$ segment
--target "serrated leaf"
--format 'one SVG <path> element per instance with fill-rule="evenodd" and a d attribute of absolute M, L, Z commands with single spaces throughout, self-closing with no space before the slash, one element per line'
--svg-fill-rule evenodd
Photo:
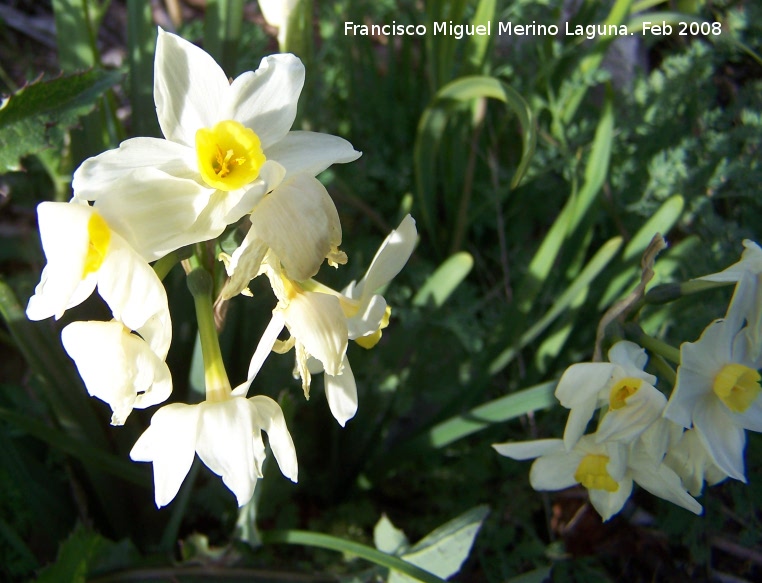
<path fill-rule="evenodd" d="M 0 108 L 0 173 L 19 169 L 19 159 L 47 148 L 62 146 L 65 132 L 76 125 L 80 117 L 92 111 L 98 98 L 110 87 L 121 79 L 121 72 L 95 69 L 84 72 L 63 76 L 52 80 L 32 82 L 5 100 Z"/>
<path fill-rule="evenodd" d="M 469 554 L 476 536 L 484 520 L 489 512 L 489 507 L 481 505 L 464 513 L 434 530 L 402 555 L 402 559 L 420 567 L 440 577 L 447 578 L 458 572 Z M 409 583 L 415 580 L 398 572 L 391 572 L 387 583 Z"/>
<path fill-rule="evenodd" d="M 395 527 L 384 513 L 374 527 L 374 544 L 378 550 L 390 554 L 399 554 L 405 551 L 409 546 L 409 542 L 403 531 Z"/>

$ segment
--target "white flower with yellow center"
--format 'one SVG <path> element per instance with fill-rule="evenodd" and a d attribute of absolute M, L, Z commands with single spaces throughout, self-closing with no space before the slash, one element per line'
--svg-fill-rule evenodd
<path fill-rule="evenodd" d="M 735 479 L 746 482 L 743 455 L 746 440 L 745 429 L 762 432 L 762 405 L 759 369 L 762 363 L 758 348 L 753 346 L 743 325 L 749 304 L 749 294 L 756 296 L 757 288 L 756 278 L 744 276 L 736 287 L 725 319 L 713 322 L 704 331 L 698 341 L 681 345 L 676 385 L 664 412 L 665 417 L 686 428 L 694 427 L 714 462 L 721 471 Z"/>
<path fill-rule="evenodd" d="M 647 356 L 642 348 L 630 341 L 619 341 L 608 352 L 609 363 L 580 363 L 572 365 L 564 372 L 556 388 L 555 395 L 563 406 L 570 410 L 564 434 L 564 442 L 567 449 L 571 449 L 584 432 L 595 411 L 602 406 L 608 408 L 596 434 L 599 440 L 614 440 L 632 442 L 647 429 L 650 424 L 660 417 L 666 403 L 665 396 L 652 385 L 657 381 L 654 376 L 643 371 L 647 361 Z"/>
<path fill-rule="evenodd" d="M 301 173 L 315 175 L 333 164 L 355 160 L 360 155 L 347 141 L 332 135 L 302 131 L 289 131 L 295 118 L 298 98 L 304 81 L 304 67 L 299 59 L 289 53 L 265 57 L 256 71 L 244 73 L 231 82 L 210 55 L 183 39 L 159 29 L 154 76 L 154 96 L 160 126 L 165 139 L 135 138 L 123 142 L 120 147 L 85 161 L 74 174 L 73 185 L 75 197 L 95 202 L 96 209 L 150 262 L 182 246 L 218 237 L 225 228 L 252 210 L 264 195 L 290 176 Z"/>
<path fill-rule="evenodd" d="M 194 405 L 175 403 L 164 406 L 153 415 L 150 426 L 133 446 L 129 456 L 135 461 L 152 462 L 154 471 L 155 499 L 157 507 L 165 506 L 173 500 L 190 469 L 196 453 L 207 467 L 222 478 L 224 483 L 235 495 L 239 506 L 246 504 L 252 497 L 258 478 L 262 478 L 262 468 L 267 452 L 260 432 L 267 432 L 270 447 L 283 474 L 296 483 L 298 471 L 296 452 L 281 409 L 275 401 L 265 396 L 245 397 L 250 380 L 230 392 Z"/>
<path fill-rule="evenodd" d="M 630 497 L 634 482 L 651 493 L 697 514 L 701 514 L 702 506 L 685 491 L 676 473 L 663 464 L 657 464 L 640 448 L 627 446 L 620 442 L 599 443 L 594 434 L 581 437 L 571 450 L 567 450 L 561 439 L 547 439 L 515 443 L 493 444 L 494 448 L 502 455 L 518 460 L 535 459 L 530 471 L 530 484 L 536 491 L 557 491 L 579 484 L 586 488 L 592 505 L 605 521 L 619 512 Z"/>
<path fill-rule="evenodd" d="M 109 404 L 113 412 L 111 425 L 123 425 L 133 408 L 143 409 L 164 402 L 172 392 L 172 382 L 170 372 L 165 362 L 155 354 L 144 340 L 117 321 L 108 322 L 92 321 L 71 323 L 63 329 L 61 337 L 65 349 L 76 365 L 90 395 L 100 399 Z"/>
<path fill-rule="evenodd" d="M 85 204 L 45 202 L 38 205 L 38 220 L 43 249 L 47 259 L 40 281 L 28 303 L 27 316 L 33 320 L 41 320 L 53 316 L 60 318 L 66 310 L 81 303 L 90 296 L 97 286 L 98 292 L 110 308 L 115 319 L 131 330 L 138 332 L 159 359 L 165 360 L 170 344 L 172 331 L 166 293 L 162 284 L 151 267 L 129 245 L 94 208 Z"/>

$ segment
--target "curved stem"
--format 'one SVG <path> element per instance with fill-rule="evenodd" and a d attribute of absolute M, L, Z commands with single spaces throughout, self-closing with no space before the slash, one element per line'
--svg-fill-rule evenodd
<path fill-rule="evenodd" d="M 397 557 L 382 552 L 362 544 L 325 534 L 296 530 L 276 530 L 261 533 L 261 540 L 265 544 L 285 543 L 317 547 L 352 554 L 381 566 L 396 570 L 425 583 L 444 583 L 444 580 L 420 568 Z"/>

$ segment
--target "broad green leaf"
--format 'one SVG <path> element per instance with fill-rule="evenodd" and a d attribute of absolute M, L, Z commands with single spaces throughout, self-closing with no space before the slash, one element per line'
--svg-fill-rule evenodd
<path fill-rule="evenodd" d="M 81 527 L 76 529 L 66 541 L 61 545 L 56 562 L 43 570 L 36 583 L 58 583 L 64 581 L 75 583 L 86 583 L 91 561 L 103 547 L 107 541 L 97 533 Z"/>
<path fill-rule="evenodd" d="M 457 573 L 469 555 L 474 541 L 490 509 L 486 506 L 478 506 L 462 514 L 431 532 L 402 555 L 403 559 L 428 571 L 443 578 L 447 578 Z M 391 572 L 387 583 L 411 583 L 414 579 L 397 572 Z"/>
<path fill-rule="evenodd" d="M 470 272 L 473 266 L 473 259 L 468 252 L 459 252 L 446 259 L 427 280 L 415 296 L 412 303 L 417 306 L 423 306 L 431 301 L 438 308 L 444 303 Z"/>
<path fill-rule="evenodd" d="M 377 549 L 385 553 L 395 555 L 399 555 L 405 552 L 409 547 L 409 542 L 406 536 L 402 530 L 395 527 L 384 513 L 374 527 L 374 544 Z"/>
<path fill-rule="evenodd" d="M 7 99 L 0 108 L 0 173 L 19 169 L 19 159 L 47 148 L 62 148 L 65 132 L 76 125 L 80 117 L 92 111 L 99 96 L 122 78 L 119 71 L 96 70 L 64 76 L 48 81 L 36 81 L 26 86 Z"/>

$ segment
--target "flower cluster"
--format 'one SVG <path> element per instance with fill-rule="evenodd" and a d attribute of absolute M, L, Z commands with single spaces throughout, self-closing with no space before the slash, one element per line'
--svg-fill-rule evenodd
<path fill-rule="evenodd" d="M 38 208 L 39 227 L 47 263 L 26 311 L 30 319 L 57 318 L 97 290 L 114 315 L 111 321 L 72 322 L 62 330 L 63 345 L 76 364 L 90 394 L 108 403 L 113 412 L 112 425 L 123 425 L 133 408 L 146 408 L 169 399 L 173 386 L 166 362 L 172 331 L 166 291 L 151 264 L 188 245 L 215 240 L 230 226 L 249 227 L 245 239 L 232 255 L 220 254 L 229 278 L 217 301 L 248 293 L 249 280 L 261 274 L 268 278 L 279 304 L 253 356 L 248 379 L 233 390 L 224 371 L 213 318 L 211 276 L 193 260 L 184 262 L 196 308 L 205 368 L 206 400 L 198 404 L 171 403 L 158 410 L 130 453 L 133 460 L 153 462 L 156 506 L 162 507 L 174 499 L 196 455 L 231 488 L 241 506 L 251 498 L 265 458 L 264 431 L 283 475 L 297 481 L 296 451 L 279 404 L 263 395 L 246 398 L 249 388 L 268 353 L 295 349 L 297 367 L 305 394 L 309 395 L 310 375 L 324 371 L 330 410 L 343 426 L 357 411 L 357 389 L 346 354 L 349 339 L 370 348 L 388 323 L 390 310 L 382 296 L 375 293 L 403 268 L 417 240 L 414 220 L 408 215 L 384 242 L 364 278 L 339 293 L 313 280 L 324 261 L 335 267 L 348 261 L 340 247 L 342 236 L 338 214 L 330 195 L 315 176 L 331 165 L 353 161 L 361 155 L 344 139 L 327 134 L 291 130 L 304 80 L 302 61 L 289 53 L 264 57 L 258 69 L 230 80 L 210 56 L 193 44 L 159 29 L 155 62 L 154 97 L 163 139 L 139 137 L 85 161 L 73 175 L 73 199 L 68 203 L 43 202 Z M 277 339 L 284 326 L 291 335 L 286 341 Z"/>
<path fill-rule="evenodd" d="M 555 394 L 562 406 L 570 410 L 563 438 L 493 445 L 500 454 L 518 460 L 535 459 L 530 472 L 530 483 L 535 490 L 559 490 L 579 483 L 588 490 L 590 502 L 606 521 L 621 510 L 635 485 L 698 514 L 703 509 L 693 497 L 701 494 L 704 484 L 713 485 L 729 477 L 746 482 L 743 456 L 746 430 L 762 431 L 762 402 L 760 398 L 762 358 L 762 248 L 747 239 L 741 260 L 722 272 L 698 278 L 705 281 L 737 283 L 725 317 L 711 323 L 696 342 L 682 343 L 674 387 L 668 399 L 655 387 L 656 377 L 644 371 L 648 359 L 645 350 L 633 342 L 619 341 L 608 352 L 609 363 L 583 363 L 571 365 L 560 378 Z M 585 432 L 596 411 L 600 411 L 596 431 L 585 436 Z"/>

